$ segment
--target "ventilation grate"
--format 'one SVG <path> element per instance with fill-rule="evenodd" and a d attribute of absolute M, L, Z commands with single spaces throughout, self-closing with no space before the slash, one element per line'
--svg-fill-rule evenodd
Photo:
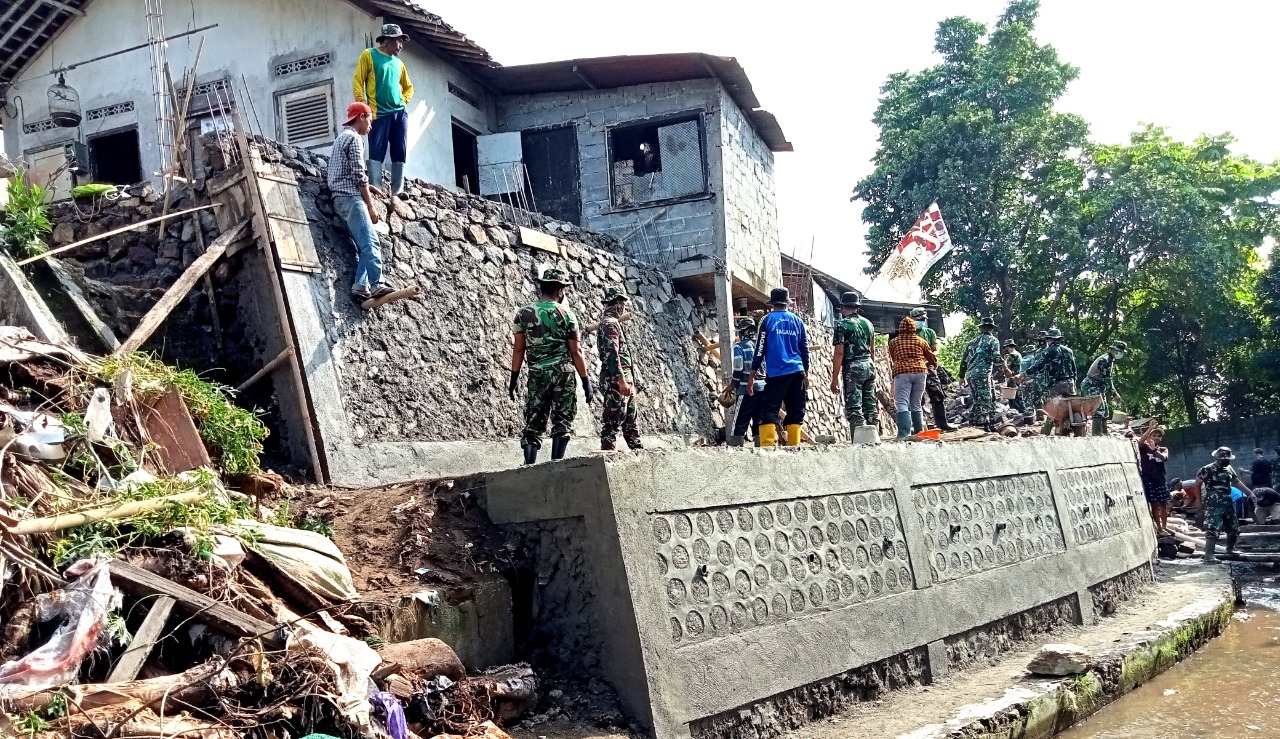
<path fill-rule="evenodd" d="M 53 123 L 52 119 L 46 119 L 38 121 L 23 124 L 23 134 L 32 134 L 52 130 L 58 127 Z"/>
<path fill-rule="evenodd" d="M 289 145 L 306 146 L 328 142 L 334 136 L 331 95 L 329 87 L 314 89 L 288 94 L 281 101 L 284 138 Z"/>
<path fill-rule="evenodd" d="M 474 108 L 480 109 L 480 104 L 478 100 L 475 96 L 451 82 L 447 85 L 449 93 L 450 93 Z"/>
<path fill-rule="evenodd" d="M 279 64 L 274 67 L 274 74 L 278 77 L 284 76 L 312 69 L 328 66 L 331 64 L 331 53 L 326 52 L 321 54 L 289 62 Z"/>
<path fill-rule="evenodd" d="M 135 111 L 135 106 L 133 101 L 127 101 L 111 105 L 92 109 L 86 112 L 86 120 L 91 121 L 98 120 L 112 116 Z"/>

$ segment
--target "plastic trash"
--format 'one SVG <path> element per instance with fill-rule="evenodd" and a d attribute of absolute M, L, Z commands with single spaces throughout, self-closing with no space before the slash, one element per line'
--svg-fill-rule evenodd
<path fill-rule="evenodd" d="M 321 534 L 305 530 L 280 527 L 246 520 L 236 522 L 242 529 L 254 531 L 256 536 L 251 548 L 290 578 L 317 596 L 337 602 L 355 600 L 359 597 L 343 554 L 331 540 Z"/>
<path fill-rule="evenodd" d="M 387 733 L 394 739 L 408 739 L 409 735 L 405 714 L 402 706 L 394 695 L 388 692 L 374 690 L 369 693 L 369 700 L 386 727 Z"/>
<path fill-rule="evenodd" d="M 314 651 L 323 656 L 336 678 L 335 684 L 338 694 L 335 701 L 340 713 L 352 727 L 363 734 L 367 734 L 370 726 L 370 704 L 368 698 L 368 688 L 373 671 L 383 662 L 381 656 L 363 641 L 320 630 L 300 620 L 296 629 L 290 636 L 286 645 L 286 651 Z"/>
<path fill-rule="evenodd" d="M 113 427 L 114 421 L 111 412 L 111 394 L 106 388 L 96 388 L 84 416 L 84 421 L 86 428 L 86 438 L 92 442 L 101 442 Z"/>

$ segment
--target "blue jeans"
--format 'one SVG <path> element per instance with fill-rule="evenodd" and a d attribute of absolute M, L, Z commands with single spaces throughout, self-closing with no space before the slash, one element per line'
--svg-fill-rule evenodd
<path fill-rule="evenodd" d="M 922 412 L 922 401 L 926 383 L 927 373 L 905 373 L 894 376 L 893 382 L 895 401 L 895 410 L 899 413 L 907 411 L 914 412 Z"/>
<path fill-rule="evenodd" d="M 380 244 L 364 201 L 360 196 L 334 195 L 334 209 L 346 224 L 349 232 L 357 247 L 358 258 L 352 290 L 367 290 L 382 283 L 382 265 Z"/>
<path fill-rule="evenodd" d="M 375 162 L 381 162 L 385 159 L 389 147 L 392 163 L 404 163 L 407 158 L 407 135 L 408 131 L 406 111 L 402 110 L 398 112 L 379 114 L 374 120 L 369 135 L 369 144 L 370 148 L 369 159 Z M 381 187 L 381 182 L 375 184 Z"/>

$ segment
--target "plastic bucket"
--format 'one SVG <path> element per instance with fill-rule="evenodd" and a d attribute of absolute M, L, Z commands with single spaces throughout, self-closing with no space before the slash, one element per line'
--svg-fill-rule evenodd
<path fill-rule="evenodd" d="M 940 440 L 941 432 L 939 429 L 929 429 L 919 432 L 916 436 L 923 439 L 934 440 Z"/>
<path fill-rule="evenodd" d="M 1017 395 L 1018 389 L 1015 387 L 1001 387 L 1000 390 L 1002 400 L 1013 400 Z"/>

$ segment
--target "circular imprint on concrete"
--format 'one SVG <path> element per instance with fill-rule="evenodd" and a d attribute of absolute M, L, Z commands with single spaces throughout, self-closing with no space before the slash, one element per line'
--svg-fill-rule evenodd
<path fill-rule="evenodd" d="M 694 541 L 692 548 L 694 560 L 699 564 L 707 564 L 710 560 L 710 548 L 708 542 L 703 539 L 698 539 Z"/>
<path fill-rule="evenodd" d="M 876 518 L 871 518 L 869 522 L 869 530 L 871 538 L 875 539 L 879 539 L 882 537 L 883 533 L 880 519 Z"/>
<path fill-rule="evenodd" d="M 832 545 L 838 545 L 841 540 L 841 527 L 834 522 L 832 522 L 827 525 L 826 533 L 828 543 Z"/>
<path fill-rule="evenodd" d="M 786 533 L 780 531 L 774 534 L 774 546 L 777 552 L 784 555 L 788 553 L 790 549 L 788 537 Z"/>
<path fill-rule="evenodd" d="M 968 551 L 962 553 L 961 559 L 963 567 L 966 571 L 972 569 L 973 565 L 973 561 L 972 556 Z"/>
<path fill-rule="evenodd" d="M 839 517 L 841 514 L 841 507 L 839 499 L 831 497 L 826 500 L 827 511 L 830 517 L 835 518 Z"/>
<path fill-rule="evenodd" d="M 882 505 L 880 496 L 876 493 L 868 493 L 868 501 L 871 511 L 877 513 L 882 510 Z"/>
<path fill-rule="evenodd" d="M 812 546 L 816 548 L 822 546 L 825 542 L 825 535 L 821 527 L 814 525 L 809 530 L 809 539 Z"/>
<path fill-rule="evenodd" d="M 951 538 L 948 531 L 944 531 L 939 534 L 938 543 L 938 548 L 945 550 L 951 546 Z"/>
<path fill-rule="evenodd" d="M 857 537 L 854 525 L 849 521 L 843 521 L 840 526 L 840 532 L 844 541 L 851 543 L 856 540 Z"/>
<path fill-rule="evenodd" d="M 865 568 L 870 560 L 867 550 L 865 546 L 859 546 L 855 552 L 855 556 L 857 563 L 860 568 Z"/>
<path fill-rule="evenodd" d="M 974 563 L 974 566 L 980 569 L 986 564 L 986 559 L 982 549 L 977 547 L 972 550 L 972 559 Z"/>
<path fill-rule="evenodd" d="M 933 488 L 928 489 L 927 497 L 929 506 L 933 507 L 938 505 L 939 501 L 939 494 L 937 490 Z"/>
<path fill-rule="evenodd" d="M 960 539 L 962 543 L 967 544 L 971 542 L 972 538 L 971 532 L 969 528 L 962 528 L 960 534 Z"/>
<path fill-rule="evenodd" d="M 944 504 L 949 502 L 951 495 L 951 491 L 948 486 L 944 485 L 938 489 L 937 495 L 938 501 Z"/>
<path fill-rule="evenodd" d="M 1046 482 L 1044 476 L 1037 476 L 1035 479 L 1035 489 L 1039 492 L 1044 492 L 1046 489 Z"/>
<path fill-rule="evenodd" d="M 697 611 L 691 611 L 686 615 L 685 622 L 685 631 L 692 637 L 696 637 L 702 634 L 705 629 L 705 621 L 702 615 Z"/>
<path fill-rule="evenodd" d="M 768 618 L 768 606 L 766 602 L 763 598 L 757 598 L 753 601 L 752 608 L 752 613 L 754 621 L 757 625 L 761 625 L 767 622 Z"/>
<path fill-rule="evenodd" d="M 823 565 L 822 559 L 816 551 L 808 555 L 806 559 L 806 563 L 810 572 L 815 575 L 819 573 L 822 569 Z"/>
<path fill-rule="evenodd" d="M 926 502 L 925 496 L 922 492 L 918 491 L 913 491 L 912 497 L 916 507 L 920 510 L 923 510 Z"/>
<path fill-rule="evenodd" d="M 883 578 L 879 572 L 873 572 L 870 577 L 872 592 L 875 595 L 879 595 L 883 593 L 884 587 L 884 583 Z"/>
<path fill-rule="evenodd" d="M 959 523 L 962 519 L 962 517 L 958 505 L 953 505 L 949 510 L 949 518 L 952 523 Z"/>
<path fill-rule="evenodd" d="M 671 561 L 673 566 L 678 569 L 684 569 L 688 567 L 690 563 L 690 559 L 687 549 L 682 545 L 678 545 L 672 550 L 671 557 Z"/>
<path fill-rule="evenodd" d="M 728 615 L 726 609 L 721 606 L 715 606 L 710 613 L 710 621 L 713 632 L 719 632 L 725 630 L 728 624 Z"/>
<path fill-rule="evenodd" d="M 951 519 L 950 509 L 944 508 L 939 509 L 937 517 L 938 524 L 943 527 L 949 526 Z"/>
<path fill-rule="evenodd" d="M 953 570 L 960 570 L 962 567 L 962 561 L 958 552 L 952 552 L 949 559 L 948 567 Z"/>
<path fill-rule="evenodd" d="M 803 581 L 807 575 L 807 568 L 802 560 L 797 557 L 792 557 L 789 563 L 789 571 L 793 579 L 797 581 Z"/>
<path fill-rule="evenodd" d="M 845 600 L 853 597 L 855 589 L 855 584 L 852 578 L 848 575 L 843 575 L 840 579 L 839 584 L 841 595 Z"/>
<path fill-rule="evenodd" d="M 806 607 L 806 603 L 803 593 L 799 590 L 792 590 L 790 597 L 790 605 L 792 612 L 797 613 L 804 611 Z"/>
<path fill-rule="evenodd" d="M 823 520 L 825 518 L 826 512 L 824 504 L 821 500 L 815 500 L 810 503 L 810 508 L 811 514 L 814 520 L 819 521 Z"/>
<path fill-rule="evenodd" d="M 780 582 L 786 578 L 788 573 L 787 565 L 781 560 L 775 559 L 770 565 L 771 574 L 774 580 Z"/>
<path fill-rule="evenodd" d="M 825 588 L 825 596 L 827 601 L 831 603 L 838 603 L 841 597 L 841 593 L 838 581 L 835 578 L 827 581 Z"/>
<path fill-rule="evenodd" d="M 733 605 L 729 615 L 731 629 L 735 630 L 739 630 L 745 627 L 749 618 L 747 608 L 744 604 L 739 602 Z"/>
<path fill-rule="evenodd" d="M 926 515 L 925 520 L 925 524 L 926 528 L 931 529 L 935 528 L 938 523 L 938 519 L 932 511 Z"/>
<path fill-rule="evenodd" d="M 965 504 L 961 509 L 961 517 L 965 522 L 972 520 L 973 515 L 973 511 L 971 505 Z"/>
<path fill-rule="evenodd" d="M 752 531 L 754 527 L 754 521 L 751 513 L 748 509 L 744 508 L 738 511 L 737 520 L 739 527 L 744 531 Z"/>
<path fill-rule="evenodd" d="M 704 536 L 710 535 L 714 529 L 714 524 L 710 514 L 706 512 L 701 512 L 697 514 L 696 520 L 699 533 Z"/>
<path fill-rule="evenodd" d="M 771 605 L 774 616 L 779 619 L 784 618 L 788 612 L 788 602 L 786 597 L 781 594 L 775 594 L 771 601 Z"/>
<path fill-rule="evenodd" d="M 1024 499 L 1024 507 L 1028 514 L 1036 512 L 1038 508 L 1038 503 L 1037 499 L 1031 496 L 1026 496 Z"/>
<path fill-rule="evenodd" d="M 793 549 L 802 552 L 809 548 L 809 543 L 805 532 L 799 529 L 795 529 L 791 535 L 791 544 Z"/>
<path fill-rule="evenodd" d="M 886 546 L 883 551 L 883 555 L 885 559 L 893 559 L 896 555 L 895 548 L 893 542 L 889 542 Z"/>
<path fill-rule="evenodd" d="M 741 597 L 746 597 L 751 593 L 752 585 L 751 576 L 744 570 L 740 570 L 735 573 L 734 584 L 735 591 Z"/>
<path fill-rule="evenodd" d="M 1020 539 L 1018 542 L 1018 550 L 1020 555 L 1024 558 L 1030 557 L 1032 552 L 1032 548 L 1028 541 L 1024 539 Z"/>
<path fill-rule="evenodd" d="M 934 559 L 934 567 L 940 571 L 945 571 L 947 567 L 947 556 L 940 552 L 935 554 Z"/>
<path fill-rule="evenodd" d="M 904 562 L 908 560 L 908 553 L 903 539 L 899 539 L 894 542 L 895 550 L 898 558 Z"/>
<path fill-rule="evenodd" d="M 893 518 L 887 516 L 882 519 L 882 535 L 888 537 L 895 536 L 898 530 L 897 523 Z"/>
<path fill-rule="evenodd" d="M 899 569 L 898 577 L 900 586 L 904 589 L 910 589 L 912 586 L 912 579 L 910 571 L 905 568 Z"/>
<path fill-rule="evenodd" d="M 837 573 L 840 569 L 841 563 L 838 553 L 834 550 L 828 550 L 825 557 L 827 569 L 832 573 Z"/>
<path fill-rule="evenodd" d="M 878 566 L 883 560 L 884 556 L 879 545 L 877 544 L 872 544 L 869 549 L 870 559 L 872 563 Z"/>
<path fill-rule="evenodd" d="M 1043 538 L 1037 538 L 1034 542 L 1034 547 L 1036 555 L 1041 555 L 1045 553 L 1045 544 Z"/>
<path fill-rule="evenodd" d="M 765 529 L 769 529 L 773 527 L 774 517 L 772 511 L 766 506 L 760 506 L 757 510 L 756 517 L 761 527 Z"/>
<path fill-rule="evenodd" d="M 739 561 L 745 562 L 752 560 L 752 544 L 745 538 L 739 537 L 735 543 L 735 553 Z"/>
<path fill-rule="evenodd" d="M 840 497 L 840 503 L 843 511 L 846 516 L 852 516 L 856 514 L 856 507 L 852 495 L 845 495 Z"/>
<path fill-rule="evenodd" d="M 779 503 L 774 509 L 776 520 L 779 526 L 786 526 L 790 524 L 791 520 L 791 512 L 788 505 Z"/>
<path fill-rule="evenodd" d="M 868 500 L 866 494 L 859 494 L 855 496 L 855 504 L 856 510 L 860 513 L 866 513 L 869 508 Z"/>
<path fill-rule="evenodd" d="M 974 541 L 983 541 L 985 534 L 983 527 L 979 524 L 974 524 L 971 528 Z"/>
<path fill-rule="evenodd" d="M 719 529 L 722 534 L 727 534 L 733 527 L 733 516 L 728 510 L 722 510 L 717 512 L 716 517 L 716 522 Z"/>
<path fill-rule="evenodd" d="M 677 606 L 683 603 L 687 596 L 687 591 L 685 583 L 682 580 L 674 578 L 668 581 L 667 592 L 669 600 L 672 606 Z"/>
<path fill-rule="evenodd" d="M 653 524 L 653 534 L 655 538 L 659 543 L 664 544 L 670 541 L 672 537 L 672 531 L 670 522 L 664 517 L 655 517 Z"/>
<path fill-rule="evenodd" d="M 931 579 L 933 583 L 940 583 L 941 579 L 938 569 L 935 567 L 931 566 Z"/>
<path fill-rule="evenodd" d="M 889 492 L 885 492 L 881 496 L 882 505 L 885 510 L 889 512 L 894 512 L 896 507 L 896 502 L 893 493 Z"/>
<path fill-rule="evenodd" d="M 721 598 L 728 594 L 731 586 L 727 575 L 721 572 L 714 572 L 711 578 L 711 589 L 717 598 Z"/>
<path fill-rule="evenodd" d="M 998 495 L 1003 495 L 1014 483 L 1012 480 L 999 479 L 995 481 L 995 493 Z"/>
<path fill-rule="evenodd" d="M 674 617 L 670 619 L 671 625 L 672 637 L 673 641 L 678 642 L 683 638 L 683 626 L 678 618 Z"/>
<path fill-rule="evenodd" d="M 869 537 L 868 525 L 864 519 L 859 519 L 856 523 L 856 532 L 859 540 L 866 541 Z"/>
<path fill-rule="evenodd" d="M 840 548 L 840 552 L 839 555 L 841 563 L 846 569 L 853 569 L 857 565 L 853 552 L 849 547 L 845 546 Z"/>
<path fill-rule="evenodd" d="M 1079 523 L 1079 516 L 1077 512 L 1073 509 L 1074 510 L 1070 510 L 1070 521 L 1073 526 Z"/>
<path fill-rule="evenodd" d="M 885 582 L 890 592 L 896 592 L 898 589 L 898 578 L 895 570 L 890 569 L 885 572 Z"/>
<path fill-rule="evenodd" d="M 753 578 L 755 583 L 758 588 L 764 588 L 768 585 L 769 579 L 769 574 L 768 569 L 762 564 L 757 564 L 753 569 Z"/>
<path fill-rule="evenodd" d="M 696 602 L 703 603 L 708 602 L 710 595 L 710 591 L 708 583 L 706 579 L 700 576 L 694 578 L 691 582 L 690 588 L 693 598 Z"/>
<path fill-rule="evenodd" d="M 856 581 L 856 587 L 860 596 L 864 598 L 870 594 L 871 590 L 871 586 L 870 582 L 866 576 L 860 576 Z"/>
<path fill-rule="evenodd" d="M 937 545 L 932 534 L 925 534 L 924 541 L 926 549 L 931 550 L 937 548 Z"/>
<path fill-rule="evenodd" d="M 658 574 L 661 576 L 668 574 L 670 567 L 667 558 L 661 554 L 657 554 L 657 562 Z"/>
<path fill-rule="evenodd" d="M 755 549 L 758 556 L 762 558 L 767 556 L 773 548 L 773 544 L 769 536 L 763 533 L 755 535 Z"/>
<path fill-rule="evenodd" d="M 992 502 L 989 501 L 985 503 L 984 511 L 987 518 L 994 518 L 996 513 L 995 507 Z"/>
<path fill-rule="evenodd" d="M 802 524 L 807 522 L 809 516 L 808 507 L 804 502 L 798 502 L 793 505 L 792 511 L 795 521 Z"/>
<path fill-rule="evenodd" d="M 809 599 L 811 604 L 815 607 L 821 607 L 825 601 L 823 589 L 818 583 L 812 583 L 809 588 Z"/>
<path fill-rule="evenodd" d="M 677 514 L 674 519 L 676 535 L 682 538 L 689 538 L 692 534 L 693 529 L 691 519 L 686 514 Z"/>
<path fill-rule="evenodd" d="M 732 545 L 727 541 L 721 541 L 717 543 L 717 558 L 722 566 L 731 566 L 734 561 L 734 554 Z"/>

